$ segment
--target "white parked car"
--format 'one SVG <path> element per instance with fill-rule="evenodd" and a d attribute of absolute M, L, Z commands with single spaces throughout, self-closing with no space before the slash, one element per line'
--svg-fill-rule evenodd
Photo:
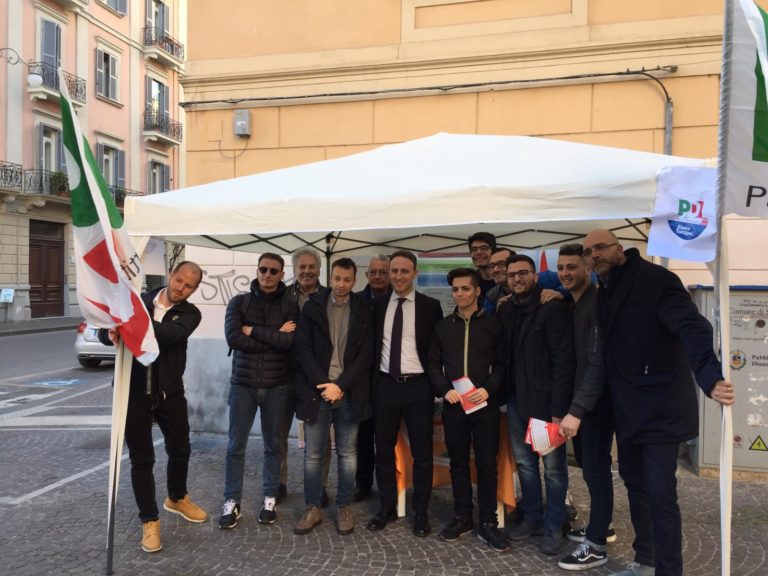
<path fill-rule="evenodd" d="M 77 328 L 77 336 L 75 344 L 75 349 L 79 363 L 84 367 L 91 368 L 95 368 L 99 366 L 103 360 L 114 361 L 116 352 L 115 347 L 102 344 L 98 337 L 98 329 L 82 321 Z"/>

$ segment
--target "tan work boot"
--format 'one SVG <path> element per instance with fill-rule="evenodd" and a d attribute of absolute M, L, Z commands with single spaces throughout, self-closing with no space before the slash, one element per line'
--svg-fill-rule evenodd
<path fill-rule="evenodd" d="M 322 522 L 322 514 L 319 508 L 312 506 L 307 508 L 304 514 L 294 528 L 293 532 L 297 535 L 303 535 L 308 533 L 314 529 L 318 525 Z"/>
<path fill-rule="evenodd" d="M 341 535 L 347 535 L 352 533 L 354 529 L 354 517 L 350 507 L 348 506 L 343 506 L 338 509 L 337 514 L 337 532 Z"/>
<path fill-rule="evenodd" d="M 142 523 L 143 535 L 141 542 L 142 549 L 146 552 L 150 552 L 151 553 L 160 551 L 162 548 L 162 544 L 160 536 L 160 525 L 159 520 L 155 520 Z"/>
<path fill-rule="evenodd" d="M 166 497 L 163 507 L 167 511 L 181 515 L 185 519 L 190 522 L 197 523 L 201 523 L 206 521 L 208 517 L 207 513 L 189 499 L 188 493 L 182 499 L 175 501 L 171 500 L 169 497 Z"/>

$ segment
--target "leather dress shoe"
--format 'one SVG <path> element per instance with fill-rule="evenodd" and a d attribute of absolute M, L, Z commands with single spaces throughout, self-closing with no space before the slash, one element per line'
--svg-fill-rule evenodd
<path fill-rule="evenodd" d="M 431 532 L 431 527 L 427 513 L 417 513 L 415 516 L 413 530 L 414 535 L 418 537 L 424 537 L 428 536 Z"/>
<path fill-rule="evenodd" d="M 369 531 L 379 531 L 384 529 L 388 523 L 397 520 L 396 510 L 391 509 L 383 509 L 378 511 L 366 526 Z"/>

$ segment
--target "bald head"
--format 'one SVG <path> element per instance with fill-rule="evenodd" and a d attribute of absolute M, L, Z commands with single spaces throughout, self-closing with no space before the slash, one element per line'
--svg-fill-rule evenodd
<path fill-rule="evenodd" d="M 603 277 L 607 276 L 612 268 L 623 264 L 626 260 L 622 246 L 615 234 L 609 230 L 601 229 L 597 229 L 590 232 L 585 239 L 583 244 L 584 250 L 584 256 L 590 264 L 593 270 Z"/>

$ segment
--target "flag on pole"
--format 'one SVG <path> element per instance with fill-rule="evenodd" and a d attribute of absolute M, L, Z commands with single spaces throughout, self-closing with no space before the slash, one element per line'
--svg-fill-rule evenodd
<path fill-rule="evenodd" d="M 714 260 L 716 253 L 716 232 L 717 228 L 716 209 L 717 192 L 716 187 L 717 169 L 706 167 L 669 166 L 660 168 L 657 179 L 657 188 L 654 211 L 648 239 L 647 255 L 674 258 L 691 261 L 708 262 Z"/>
<path fill-rule="evenodd" d="M 768 45 L 766 41 L 766 29 L 768 25 L 768 15 L 751 0 L 735 0 L 734 5 L 730 63 L 731 69 L 728 120 L 725 196 L 724 213 L 768 218 L 768 84 Z"/>
<path fill-rule="evenodd" d="M 149 315 L 133 283 L 136 278 L 140 286 L 144 274 L 141 262 L 123 227 L 123 219 L 116 207 L 87 141 L 83 135 L 70 100 L 66 82 L 60 72 L 62 122 L 64 151 L 69 179 L 77 280 L 77 297 L 81 312 L 88 322 L 100 328 L 111 328 L 119 325 L 120 338 L 140 363 L 148 365 L 157 358 L 159 351 Z"/>

